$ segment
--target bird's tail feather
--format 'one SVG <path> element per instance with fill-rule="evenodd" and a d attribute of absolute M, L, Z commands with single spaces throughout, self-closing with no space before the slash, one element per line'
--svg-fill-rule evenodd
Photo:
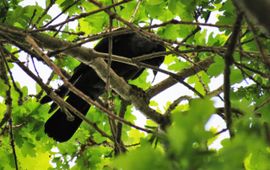
<path fill-rule="evenodd" d="M 82 121 L 80 118 L 73 114 L 74 116 L 74 120 L 72 121 L 67 120 L 67 117 L 65 113 L 60 109 L 58 109 L 47 121 L 45 125 L 45 133 L 47 133 L 47 135 L 51 137 L 55 140 L 59 142 L 64 142 L 70 139 L 76 131 L 80 125 Z M 86 115 L 86 114 L 89 109 L 90 105 L 82 99 L 71 92 L 70 94 L 66 101 L 67 102 L 83 114 Z"/>

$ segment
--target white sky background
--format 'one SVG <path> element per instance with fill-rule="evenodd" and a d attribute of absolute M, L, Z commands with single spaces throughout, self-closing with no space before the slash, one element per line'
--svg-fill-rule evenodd
<path fill-rule="evenodd" d="M 153 99 L 159 103 L 159 107 L 163 112 L 165 106 L 168 101 L 174 101 L 181 94 L 182 96 L 186 95 L 193 96 L 193 93 L 180 83 L 177 84 L 167 89 L 153 98 Z M 12 70 L 15 81 L 19 81 L 22 86 L 27 86 L 30 94 L 36 94 L 36 83 L 23 71 L 15 64 Z M 224 129 L 226 127 L 225 123 L 221 118 L 216 115 L 213 115 L 208 122 L 205 127 L 207 129 L 214 127 L 220 130 Z M 50 69 L 42 63 L 35 60 L 35 63 L 37 67 L 40 77 L 43 78 L 43 81 L 46 82 L 51 73 L 51 69 Z M 221 75 L 220 77 L 211 79 L 210 90 L 214 90 L 223 84 L 223 78 Z M 136 125 L 144 126 L 146 119 L 139 111 L 135 110 L 134 113 L 137 117 Z M 19 4 L 26 6 L 27 5 L 35 5 L 37 2 L 41 7 L 45 8 L 45 1 L 25 0 Z M 212 147 L 217 149 L 221 147 L 220 142 L 222 139 L 228 137 L 228 133 L 223 133 L 220 138 L 213 143 Z M 49 13 L 52 17 L 52 18 L 61 12 L 55 4 L 49 11 Z M 153 84 L 156 84 L 161 81 L 168 77 L 168 76 L 162 73 L 158 73 Z M 217 28 L 203 26 L 202 29 L 206 29 L 210 32 L 218 33 L 219 32 Z M 210 17 L 208 23 L 216 24 L 217 19 L 215 14 Z M 63 15 L 53 22 L 57 23 L 66 19 Z M 215 100 L 215 106 L 219 107 L 224 105 L 218 100 Z M 31 70 L 35 73 L 33 66 L 30 59 L 29 65 Z M 19 59 L 26 62 L 26 53 Z M 56 88 L 60 82 L 53 82 L 52 86 Z M 161 68 L 166 69 L 166 65 L 162 65 Z M 153 80 L 153 77 L 149 77 L 149 80 Z M 68 25 L 71 26 L 73 25 Z"/>

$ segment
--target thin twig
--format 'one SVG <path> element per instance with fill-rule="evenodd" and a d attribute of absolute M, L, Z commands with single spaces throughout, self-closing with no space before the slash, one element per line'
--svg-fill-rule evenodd
<path fill-rule="evenodd" d="M 37 10 L 35 9 L 32 15 L 28 24 L 28 27 L 30 27 L 34 18 L 36 14 Z"/>
<path fill-rule="evenodd" d="M 62 13 L 60 13 L 51 20 L 48 22 L 43 26 L 41 27 L 44 28 L 46 27 L 58 18 L 63 14 L 69 9 L 73 6 L 78 2 L 81 0 L 76 0 L 64 9 L 60 12 Z"/>
<path fill-rule="evenodd" d="M 214 134 L 214 136 L 217 136 L 227 131 L 229 129 L 225 128 L 221 130 Z"/>
<path fill-rule="evenodd" d="M 174 102 L 170 105 L 165 113 L 165 115 L 170 115 L 171 113 L 171 111 L 173 111 L 179 103 L 183 101 L 184 100 L 189 100 L 192 98 L 189 96 L 180 96 L 180 97 L 173 101 Z"/>
<path fill-rule="evenodd" d="M 41 20 L 48 12 L 54 4 L 56 0 L 50 0 L 50 2 L 48 6 L 43 10 L 43 12 L 39 17 L 36 22 L 33 26 L 33 28 L 37 26 L 35 25 L 38 25 Z"/>
<path fill-rule="evenodd" d="M 5 65 L 10 76 L 12 83 L 13 86 L 16 92 L 18 92 L 19 95 L 18 100 L 18 105 L 22 105 L 23 101 L 23 93 L 17 85 L 14 79 L 14 77 L 8 64 L 5 58 L 4 63 L 5 61 Z M 4 55 L 4 49 L 2 45 L 0 45 L 1 50 L 0 48 L 2 54 L 0 55 Z"/>
<path fill-rule="evenodd" d="M 120 145 L 124 147 L 121 147 L 121 152 L 125 152 L 126 150 L 126 149 L 123 145 L 123 143 L 121 139 L 122 137 L 122 130 L 123 124 L 120 122 L 118 122 L 117 125 L 116 133 L 116 137 L 117 143 L 122 144 Z M 127 109 L 128 103 L 129 102 L 127 102 L 123 100 L 122 99 L 121 106 L 119 113 L 119 117 L 124 119 L 125 114 Z"/>
<path fill-rule="evenodd" d="M 267 54 L 268 50 L 265 44 L 262 43 L 259 38 L 256 34 L 255 28 L 253 24 L 247 19 L 246 18 L 248 25 L 253 33 L 254 37 L 254 40 L 260 53 L 260 57 L 262 57 L 262 59 L 264 62 L 268 67 L 269 69 L 270 65 L 270 58 Z"/>
<path fill-rule="evenodd" d="M 16 169 L 17 170 L 19 169 L 18 166 L 17 156 L 15 146 L 14 136 L 13 132 L 12 117 L 9 119 L 9 130 L 11 131 L 9 131 L 11 143 L 12 150 L 14 159 L 14 161 Z"/>
<path fill-rule="evenodd" d="M 94 10 L 90 12 L 85 13 L 81 13 L 81 14 L 68 19 L 62 22 L 58 23 L 54 25 L 50 25 L 49 28 L 46 28 L 44 27 L 40 29 L 34 30 L 31 32 L 35 32 L 44 31 L 48 29 L 54 28 L 60 26 L 61 26 L 70 22 L 77 20 L 81 18 L 85 18 L 86 17 L 103 11 L 122 4 L 130 1 L 132 0 L 123 0 L 123 1 L 107 6 L 100 8 L 96 10 Z M 44 25 L 46 26 L 49 24 Z"/>
<path fill-rule="evenodd" d="M 269 123 L 265 122 L 264 122 L 263 126 L 265 130 L 266 141 L 268 144 L 269 146 L 270 142 L 270 132 Z"/>
<path fill-rule="evenodd" d="M 53 35 L 53 37 L 56 37 L 64 26 L 64 25 L 65 24 L 59 26 L 59 27 Z M 66 20 L 70 18 L 68 15 Z"/>
<path fill-rule="evenodd" d="M 12 105 L 11 90 L 11 86 L 9 82 L 5 65 L 5 59 L 4 54 L 1 48 L 0 53 L 1 51 L 0 58 L 0 78 L 4 80 L 5 84 L 9 87 L 8 88 L 6 91 L 6 97 L 5 101 L 6 107 L 7 108 L 6 111 L 5 115 L 7 115 L 9 124 L 9 128 L 10 142 L 13 154 L 14 160 L 14 162 L 16 170 L 18 170 L 18 164 L 16 151 L 15 146 L 13 130 L 12 123 Z"/>
<path fill-rule="evenodd" d="M 133 22 L 135 18 L 137 13 L 138 13 L 139 8 L 142 1 L 143 0 L 138 0 L 136 6 L 132 15 L 130 18 L 129 22 Z"/>
<path fill-rule="evenodd" d="M 270 102 L 270 97 L 268 98 L 267 98 L 258 105 L 255 107 L 254 111 L 258 111 L 258 110 L 266 105 L 268 105 Z"/>
<path fill-rule="evenodd" d="M 208 58 L 204 60 L 197 63 L 193 66 L 189 68 L 184 69 L 177 73 L 175 74 L 182 78 L 182 80 L 186 79 L 186 78 L 199 72 L 209 67 L 209 65 L 213 63 L 213 58 Z M 146 95 L 150 98 L 151 98 L 159 93 L 177 83 L 179 82 L 174 79 L 175 78 L 170 77 L 153 86 L 147 90 Z"/>
<path fill-rule="evenodd" d="M 49 85 L 52 80 L 54 76 L 54 72 L 51 72 L 51 73 L 46 83 L 47 87 Z M 36 99 L 39 100 L 42 95 L 44 91 L 42 88 L 39 93 L 35 95 Z"/>
<path fill-rule="evenodd" d="M 113 53 L 113 38 L 114 37 L 110 36 L 108 38 L 108 53 L 107 68 L 107 72 L 108 72 L 106 80 L 106 85 L 105 87 L 107 95 L 106 96 L 106 103 L 108 110 L 112 111 L 113 109 L 113 103 L 111 95 L 110 80 L 110 73 L 112 61 L 112 57 L 111 57 Z M 121 152 L 121 147 L 117 140 L 116 135 L 117 134 L 116 129 L 116 125 L 115 120 L 110 117 L 108 117 L 108 119 L 112 135 L 114 140 L 114 144 L 115 148 L 114 148 L 116 156 L 119 152 Z M 113 24 L 113 17 L 110 17 L 109 24 L 109 32 L 113 31 L 112 30 Z M 113 111 L 112 113 L 114 113 Z"/>

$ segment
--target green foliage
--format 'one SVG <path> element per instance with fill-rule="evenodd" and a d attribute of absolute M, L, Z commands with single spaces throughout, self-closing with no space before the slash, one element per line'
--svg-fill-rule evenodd
<path fill-rule="evenodd" d="M 42 13 L 43 9 L 40 6 L 36 5 L 34 6 L 28 6 L 24 7 L 18 6 L 13 10 L 15 11 L 9 11 L 7 15 L 5 20 L 6 24 L 13 25 L 24 28 L 29 22 L 36 23 L 36 22 L 38 18 Z M 43 22 L 44 21 L 51 19 L 51 17 L 50 16 L 46 14 L 39 22 L 38 25 L 40 26 Z"/>
<path fill-rule="evenodd" d="M 173 71 L 179 71 L 189 67 L 190 66 L 188 62 L 183 61 L 179 61 L 179 58 L 178 58 L 174 56 L 168 55 L 170 56 L 167 56 L 164 62 L 164 64 L 167 64 L 168 62 L 168 69 L 172 70 Z"/>
<path fill-rule="evenodd" d="M 151 82 L 147 81 L 147 78 L 149 74 L 147 70 L 145 70 L 138 78 L 134 80 L 130 80 L 129 83 L 135 85 L 140 88 L 144 90 L 148 89 L 151 85 Z"/>
<path fill-rule="evenodd" d="M 159 170 L 168 169 L 172 169 L 169 164 L 169 161 L 167 160 L 162 152 L 152 148 L 149 144 L 141 144 L 143 145 L 135 150 L 133 150 L 128 153 L 124 155 L 122 155 L 115 160 L 114 163 L 116 167 L 125 170 L 135 170 L 139 169 L 142 170 L 155 169 Z"/>
<path fill-rule="evenodd" d="M 208 75 L 216 77 L 221 74 L 224 70 L 224 60 L 220 57 L 215 57 L 214 60 L 215 62 L 209 67 L 207 71 Z"/>
<path fill-rule="evenodd" d="M 1 91 L 0 92 L 0 96 L 5 97 L 5 92 L 8 88 L 8 87 L 1 78 L 0 81 L 0 87 Z"/>
<path fill-rule="evenodd" d="M 43 93 L 42 88 L 36 84 L 37 95 L 32 93 L 33 89 L 24 86 L 9 74 L 7 74 L 11 87 L 10 91 L 12 100 L 11 115 L 6 114 L 9 108 L 6 103 L 8 87 L 0 73 L 0 169 L 15 169 L 14 156 L 14 148 L 16 153 L 19 169 L 78 169 L 110 170 L 114 169 L 133 170 L 146 170 L 150 169 L 163 170 L 217 170 L 269 170 L 270 152 L 269 146 L 270 100 L 269 66 L 266 61 L 269 56 L 270 43 L 269 36 L 262 33 L 256 25 L 253 31 L 247 21 L 243 21 L 235 51 L 232 55 L 234 62 L 231 67 L 230 81 L 231 81 L 230 99 L 232 110 L 232 126 L 230 130 L 235 136 L 223 139 L 227 129 L 221 129 L 219 124 L 207 131 L 206 126 L 214 114 L 218 114 L 226 122 L 226 116 L 223 112 L 224 108 L 216 107 L 224 104 L 222 86 L 215 92 L 212 86 L 221 83 L 212 81 L 224 77 L 224 55 L 227 51 L 232 33 L 237 11 L 232 1 L 212 0 L 150 0 L 125 2 L 110 9 L 115 15 L 110 16 L 103 10 L 90 15 L 85 14 L 101 9 L 90 1 L 60 0 L 55 1 L 45 0 L 46 8 L 51 4 L 63 12 L 61 18 L 46 26 L 58 14 L 50 8 L 48 13 L 40 6 L 39 1 L 23 6 L 19 3 L 24 0 L 1 0 L 0 5 L 0 26 L 5 25 L 16 27 L 55 37 L 67 42 L 78 43 L 84 42 L 94 44 L 92 36 L 102 36 L 101 32 L 108 32 L 110 17 L 113 17 L 113 28 L 128 27 L 119 17 L 129 22 L 135 27 L 139 27 L 143 30 L 155 33 L 157 37 L 148 35 L 153 38 L 163 42 L 170 53 L 166 56 L 162 67 L 168 71 L 182 76 L 167 80 L 157 87 L 166 88 L 166 82 L 184 81 L 205 97 L 200 98 L 196 95 L 186 96 L 186 92 L 177 89 L 173 94 L 162 94 L 165 102 L 165 106 L 154 98 L 145 104 L 160 113 L 170 117 L 171 123 L 165 127 L 148 118 L 145 123 L 139 122 L 137 112 L 131 103 L 125 102 L 116 94 L 111 92 L 108 104 L 106 94 L 100 98 L 100 103 L 110 105 L 111 113 L 120 116 L 130 123 L 152 131 L 152 133 L 144 132 L 124 123 L 121 124 L 121 140 L 119 144 L 115 142 L 113 126 L 120 127 L 119 120 L 110 120 L 107 114 L 92 106 L 86 116 L 93 125 L 84 122 L 72 138 L 64 143 L 56 143 L 44 133 L 44 123 L 48 118 L 49 104 L 41 105 L 38 101 Z M 27 66 L 31 65 L 28 58 L 22 52 L 21 45 L 30 50 L 34 49 L 26 45 L 21 37 L 16 37 L 16 32 L 12 33 L 11 39 L 6 39 L 4 35 L 9 35 L 0 30 L 0 57 L 3 55 L 12 71 L 16 63 L 5 50 L 9 51 L 18 59 L 25 59 L 23 64 Z M 60 53 L 50 58 L 60 68 L 71 74 L 79 63 L 73 56 L 66 56 Z M 127 82 L 144 90 L 149 96 L 148 89 L 152 87 L 151 70 L 147 69 L 137 79 Z M 104 7 L 122 1 L 98 0 Z M 213 59 L 212 63 L 207 66 L 197 64 L 208 59 Z M 180 101 L 168 101 L 169 96 L 185 98 Z M 221 139 L 221 148 L 212 146 Z M 58 82 L 59 76 L 53 75 L 53 82 Z M 11 130 L 9 118 L 12 118 L 12 140 L 10 134 Z M 41 48 L 46 53 L 54 50 Z M 54 25 L 65 21 L 68 22 L 55 27 Z M 71 22 L 66 21 L 81 16 Z M 215 24 L 211 18 L 218 19 Z M 204 26 L 200 23 L 213 24 Z M 262 50 L 266 55 L 266 59 L 262 54 Z M 33 68 L 33 74 L 38 75 Z M 10 143 L 13 140 L 15 147 Z M 128 105 L 123 109 L 124 103 Z M 217 28 L 214 32 L 213 25 Z"/>
<path fill-rule="evenodd" d="M 225 1 L 225 2 L 219 10 L 223 12 L 224 13 L 217 18 L 219 19 L 217 23 L 219 24 L 220 23 L 225 24 L 229 24 L 233 23 L 236 16 L 236 14 L 233 4 L 232 6 L 232 1 Z M 226 29 L 225 32 L 227 34 L 229 33 Z M 222 31 L 224 31 L 224 29 L 219 29 Z"/>
<path fill-rule="evenodd" d="M 141 141 L 141 146 L 133 150 L 126 154 L 119 157 L 114 161 L 115 166 L 119 168 L 126 169 L 147 169 L 151 168 L 158 169 L 189 169 L 198 167 L 202 165 L 203 161 L 199 161 L 205 156 L 202 152 L 207 152 L 207 147 L 206 142 L 209 137 L 209 133 L 204 130 L 204 125 L 208 119 L 210 115 L 214 112 L 213 102 L 207 99 L 205 100 L 195 100 L 191 101 L 190 105 L 191 109 L 187 112 L 175 111 L 173 117 L 173 125 L 167 129 L 168 133 L 165 138 L 160 136 L 161 143 L 154 148 L 147 143 L 142 143 L 146 141 Z M 201 111 L 201 105 L 204 105 L 207 109 Z M 168 149 L 168 151 L 164 151 L 164 147 Z"/>

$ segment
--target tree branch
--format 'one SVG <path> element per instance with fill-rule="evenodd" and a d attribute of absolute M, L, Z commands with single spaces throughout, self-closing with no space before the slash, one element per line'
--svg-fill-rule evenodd
<path fill-rule="evenodd" d="M 232 124 L 231 104 L 230 101 L 230 87 L 231 89 L 230 80 L 230 67 L 233 63 L 233 53 L 237 42 L 238 36 L 241 30 L 241 23 L 243 18 L 243 14 L 242 13 L 238 14 L 238 15 L 234 25 L 233 31 L 229 41 L 228 47 L 224 57 L 225 62 L 224 75 L 224 109 L 227 126 L 231 136 L 233 136 L 233 133 L 231 128 Z"/>
<path fill-rule="evenodd" d="M 260 24 L 264 30 L 266 32 L 270 33 L 270 21 L 269 17 L 270 1 L 268 0 L 258 0 L 254 1 L 250 0 L 234 0 L 235 4 L 237 4 L 238 8 L 240 8 L 248 17 L 246 18 L 250 19 L 257 24 Z"/>
<path fill-rule="evenodd" d="M 8 87 L 6 91 L 6 96 L 5 103 L 7 108 L 6 111 L 4 118 L 8 118 L 9 126 L 9 128 L 10 142 L 13 154 L 14 160 L 14 162 L 16 170 L 18 170 L 18 164 L 16 151 L 15 146 L 13 130 L 12 121 L 12 105 L 11 90 L 11 86 L 8 78 L 5 64 L 5 60 L 4 53 L 1 48 L 0 51 L 0 77 Z"/>
<path fill-rule="evenodd" d="M 202 61 L 201 61 L 192 67 L 185 69 L 184 69 L 176 74 L 177 76 L 182 78 L 183 81 L 188 77 L 208 68 L 213 62 L 213 59 L 211 58 L 209 58 Z M 178 83 L 178 81 L 172 77 L 168 77 L 168 78 L 157 84 L 153 86 L 147 90 L 147 96 L 150 98 L 154 97 L 156 95 L 166 89 L 177 83 Z"/>

